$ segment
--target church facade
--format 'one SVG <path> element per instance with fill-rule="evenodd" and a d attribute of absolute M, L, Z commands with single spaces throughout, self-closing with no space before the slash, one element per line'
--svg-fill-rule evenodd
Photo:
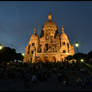
<path fill-rule="evenodd" d="M 36 32 L 36 28 L 34 28 L 34 32 L 30 38 L 28 45 L 25 48 L 25 54 L 23 62 L 29 62 L 27 63 L 33 62 L 31 63 L 39 61 L 47 62 L 46 61 L 52 62 L 57 61 L 55 62 L 60 62 L 64 61 L 65 57 L 67 57 L 69 55 L 74 55 L 74 46 L 70 44 L 70 42 L 68 38 L 68 37 L 64 31 L 64 27 L 62 24 L 61 30 L 61 34 L 59 34 L 57 26 L 55 23 L 55 22 L 52 21 L 52 15 L 50 12 L 48 15 L 48 21 L 45 22 L 42 28 L 41 32 L 40 37 L 38 36 Z"/>

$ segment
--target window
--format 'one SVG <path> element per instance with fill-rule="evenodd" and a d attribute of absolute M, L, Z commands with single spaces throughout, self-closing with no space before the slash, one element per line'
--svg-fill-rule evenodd
<path fill-rule="evenodd" d="M 32 46 L 36 45 L 34 44 L 36 43 L 32 43 Z"/>
<path fill-rule="evenodd" d="M 40 48 L 40 54 L 42 52 L 42 48 Z"/>
<path fill-rule="evenodd" d="M 28 55 L 30 52 L 30 44 L 28 47 Z"/>
<path fill-rule="evenodd" d="M 31 53 L 33 54 L 33 50 Z"/>
<path fill-rule="evenodd" d="M 66 53 L 65 49 L 64 51 L 63 49 L 63 53 Z"/>
<path fill-rule="evenodd" d="M 48 51 L 48 44 L 46 44 L 46 51 Z"/>
<path fill-rule="evenodd" d="M 67 47 L 69 48 L 69 43 L 67 43 Z"/>
<path fill-rule="evenodd" d="M 53 36 L 50 36 L 50 41 L 52 44 L 53 40 Z"/>
<path fill-rule="evenodd" d="M 54 49 L 53 47 L 53 51 L 54 53 Z"/>
<path fill-rule="evenodd" d="M 65 45 L 65 42 L 63 42 L 63 45 Z"/>

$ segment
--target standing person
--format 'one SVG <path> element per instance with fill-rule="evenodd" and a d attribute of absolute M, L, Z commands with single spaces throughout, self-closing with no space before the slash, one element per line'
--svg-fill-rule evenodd
<path fill-rule="evenodd" d="M 31 79 L 32 87 L 36 84 L 34 83 L 37 83 L 37 79 L 36 75 L 33 75 Z"/>
<path fill-rule="evenodd" d="M 36 75 L 33 75 L 32 78 L 32 83 L 36 83 L 37 82 L 37 78 Z"/>

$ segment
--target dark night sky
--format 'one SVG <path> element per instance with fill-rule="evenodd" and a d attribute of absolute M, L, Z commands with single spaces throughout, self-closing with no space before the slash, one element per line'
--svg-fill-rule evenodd
<path fill-rule="evenodd" d="M 65 32 L 68 36 L 72 45 L 75 41 L 79 41 L 80 45 L 79 50 L 80 52 L 87 53 L 91 50 L 92 50 L 92 12 L 92 1 L 86 2 L 88 1 L 83 2 L 85 1 L 78 2 L 80 1 L 57 1 L 59 2 L 54 1 L 50 2 L 46 1 L 34 1 L 36 2 L 30 1 L 25 2 L 19 1 L 3 1 L 5 2 L 0 2 L 0 43 L 1 43 L 6 46 L 9 46 L 16 49 L 17 52 L 24 52 L 25 50 L 25 46 L 27 45 L 31 35 L 32 35 L 34 27 L 36 26 L 37 28 L 37 33 L 40 34 L 40 30 L 42 29 L 42 25 L 48 20 L 48 13 L 51 12 L 52 12 L 52 20 L 55 21 L 56 24 L 58 28 L 59 32 L 61 32 L 61 27 L 58 25 L 62 24 L 64 25 L 65 31 Z"/>

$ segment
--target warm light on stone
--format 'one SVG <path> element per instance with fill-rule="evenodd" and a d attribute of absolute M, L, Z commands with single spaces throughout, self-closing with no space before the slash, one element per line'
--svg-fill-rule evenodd
<path fill-rule="evenodd" d="M 67 55 L 70 53 L 66 52 L 66 56 Z"/>
<path fill-rule="evenodd" d="M 67 61 L 71 64 L 74 62 L 75 63 L 78 61 L 76 59 L 72 59 L 72 60 Z"/>
<path fill-rule="evenodd" d="M 33 62 L 31 63 L 39 61 L 40 63 L 40 61 L 47 62 L 47 61 L 52 62 L 59 62 L 57 61 L 61 62 L 64 61 L 65 57 L 67 57 L 69 55 L 74 55 L 74 46 L 70 44 L 67 34 L 64 31 L 64 26 L 61 27 L 61 35 L 59 34 L 57 26 L 55 23 L 55 22 L 49 20 L 52 20 L 52 15 L 50 12 L 48 16 L 48 21 L 45 22 L 43 26 L 41 31 L 40 38 L 39 37 L 36 32 L 36 28 L 34 28 L 34 32 L 30 38 L 28 45 L 25 48 L 25 53 L 24 60 L 22 61 L 27 62 Z"/>

